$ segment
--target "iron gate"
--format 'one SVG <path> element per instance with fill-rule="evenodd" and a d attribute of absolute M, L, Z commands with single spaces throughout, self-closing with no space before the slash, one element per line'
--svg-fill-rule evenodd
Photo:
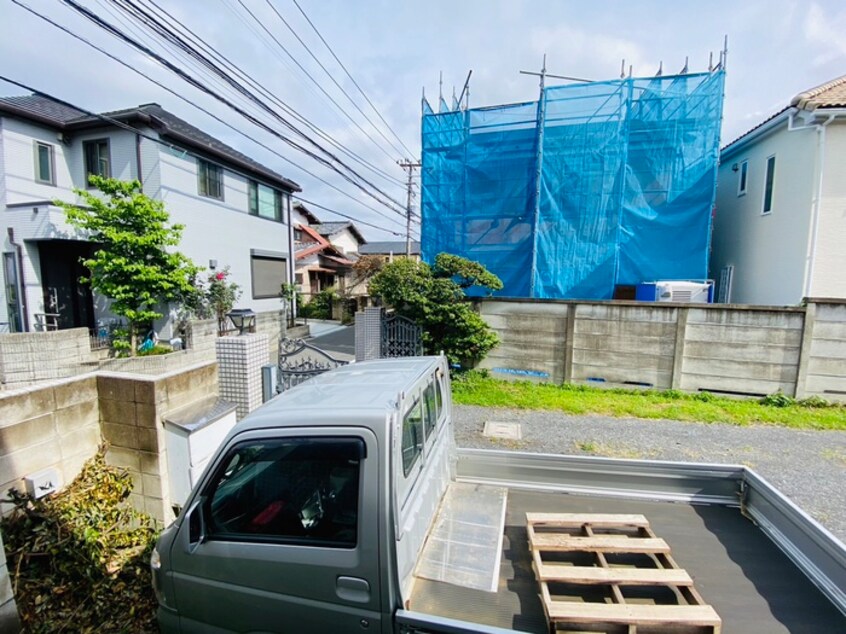
<path fill-rule="evenodd" d="M 395 314 L 389 315 L 383 314 L 381 333 L 381 358 L 395 357 L 418 356 L 423 355 L 422 328 L 410 319 Z"/>
<path fill-rule="evenodd" d="M 279 354 L 276 392 L 280 393 L 324 372 L 339 367 L 349 362 L 337 359 L 326 352 L 299 339 L 282 338 L 279 343 Z"/>

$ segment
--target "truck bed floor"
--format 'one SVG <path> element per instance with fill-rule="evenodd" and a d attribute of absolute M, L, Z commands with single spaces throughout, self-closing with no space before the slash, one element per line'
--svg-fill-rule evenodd
<path fill-rule="evenodd" d="M 498 592 L 492 593 L 469 589 L 442 582 L 416 579 L 410 607 L 415 611 L 527 632 L 547 633 L 548 629 L 539 595 L 539 587 L 532 569 L 526 526 L 526 512 L 565 513 L 635 513 L 645 515 L 656 534 L 667 542 L 677 563 L 693 577 L 695 586 L 706 602 L 713 606 L 723 621 L 723 633 L 764 634 L 823 632 L 846 632 L 846 619 L 757 527 L 735 508 L 663 502 L 645 502 L 515 490 L 509 490 Z"/>

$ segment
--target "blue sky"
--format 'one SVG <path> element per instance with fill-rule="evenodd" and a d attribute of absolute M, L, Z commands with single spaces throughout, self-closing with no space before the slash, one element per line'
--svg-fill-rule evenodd
<path fill-rule="evenodd" d="M 414 153 L 419 152 L 420 90 L 436 99 L 439 73 L 443 71 L 445 96 L 460 88 L 472 68 L 471 107 L 529 100 L 537 97 L 537 79 L 519 74 L 519 70 L 538 70 L 545 53 L 549 72 L 601 80 L 618 77 L 623 57 L 637 76 L 653 75 L 662 61 L 665 73 L 679 71 L 688 55 L 691 70 L 706 70 L 710 51 L 717 55 L 726 34 L 730 37 L 722 143 L 729 141 L 786 105 L 798 93 L 846 73 L 846 5 L 838 1 L 656 2 L 579 2 L 520 0 L 432 0 L 425 2 L 374 0 L 298 0 L 305 11 L 397 134 Z M 399 216 L 380 207 L 388 218 L 376 214 L 364 205 L 378 206 L 339 178 L 251 125 L 88 23 L 57 0 L 20 0 L 155 77 L 269 145 L 292 162 L 287 162 L 236 134 L 178 99 L 24 11 L 9 0 L 0 0 L 0 73 L 92 110 L 101 112 L 154 101 L 304 186 L 303 196 L 382 228 L 401 233 L 405 224 Z M 356 128 L 298 69 L 235 0 L 155 0 L 205 40 L 332 137 L 394 178 L 405 178 L 395 161 L 406 151 L 391 147 L 355 110 L 271 10 L 268 0 L 241 0 L 375 141 Z M 269 0 L 383 133 L 399 146 L 326 51 L 291 0 Z M 79 0 L 97 14 L 126 28 L 131 23 L 105 0 Z M 361 168 L 362 172 L 398 201 L 404 201 L 404 187 Z M 308 168 L 350 195 L 345 196 L 300 171 L 295 165 Z M 368 239 L 397 239 L 392 233 L 361 225 Z M 0 81 L 0 94 L 17 94 L 22 91 Z M 338 218 L 317 210 L 326 221 Z"/>

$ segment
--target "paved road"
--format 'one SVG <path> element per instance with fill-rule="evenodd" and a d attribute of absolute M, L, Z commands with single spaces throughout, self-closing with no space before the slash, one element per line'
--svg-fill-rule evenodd
<path fill-rule="evenodd" d="M 340 330 L 321 336 L 310 339 L 308 343 L 328 352 L 333 353 L 333 356 L 344 355 L 342 358 L 354 358 L 355 354 L 355 331 L 354 326 L 348 326 Z"/>

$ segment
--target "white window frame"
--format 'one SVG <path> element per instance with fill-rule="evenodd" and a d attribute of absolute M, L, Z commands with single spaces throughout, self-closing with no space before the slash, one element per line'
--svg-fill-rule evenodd
<path fill-rule="evenodd" d="M 774 206 L 773 202 L 774 200 L 776 161 L 776 155 L 772 154 L 766 158 L 765 164 L 761 205 L 761 215 L 769 215 L 772 213 Z M 772 178 L 772 186 L 770 194 L 770 205 L 769 209 L 766 209 L 767 201 L 767 182 L 770 172 L 769 167 L 771 159 L 773 161 Z"/>
<path fill-rule="evenodd" d="M 739 166 L 738 175 L 737 196 L 740 197 L 746 195 L 748 188 L 748 160 L 743 160 Z"/>
<path fill-rule="evenodd" d="M 56 183 L 55 168 L 55 150 L 53 145 L 42 141 L 34 140 L 34 147 L 35 181 L 42 184 L 53 185 L 54 187 Z M 39 150 L 42 146 L 47 149 L 49 153 L 49 179 L 45 179 L 41 178 L 40 169 L 40 163 Z"/>

